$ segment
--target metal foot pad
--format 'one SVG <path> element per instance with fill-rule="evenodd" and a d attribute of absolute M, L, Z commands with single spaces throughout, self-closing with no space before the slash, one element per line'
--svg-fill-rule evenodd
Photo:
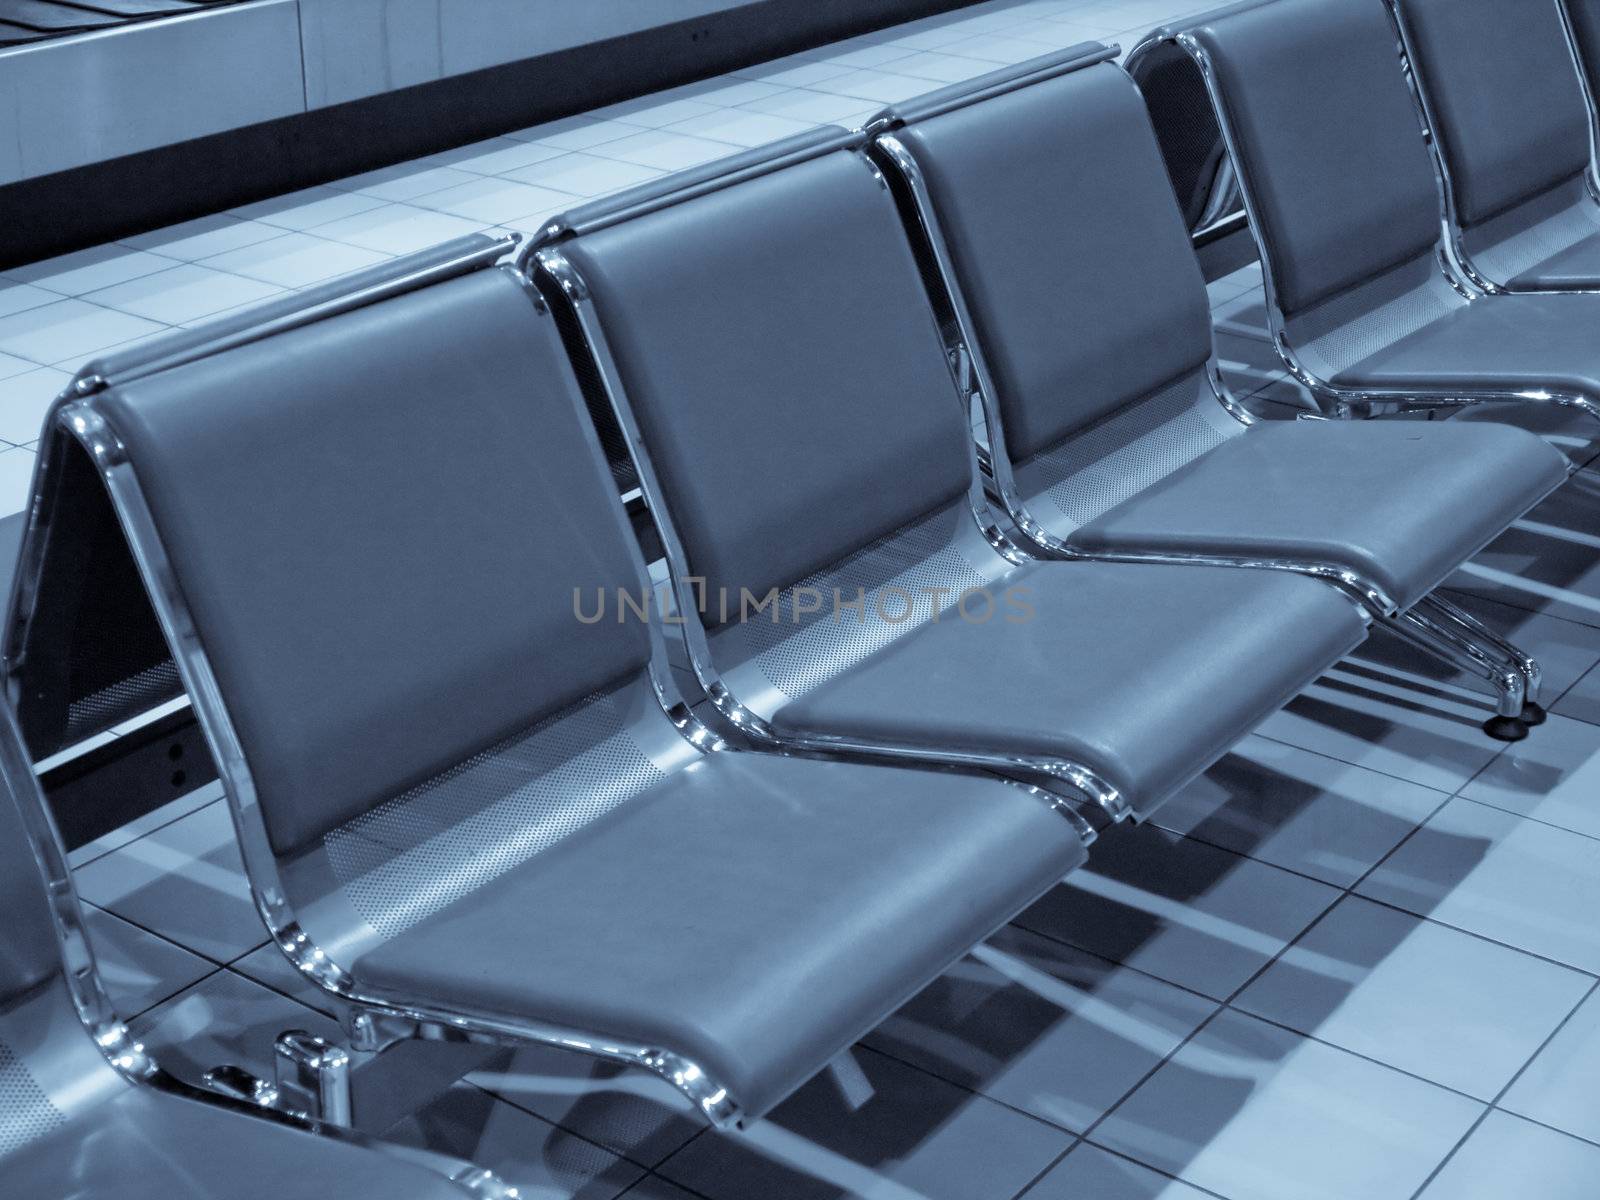
<path fill-rule="evenodd" d="M 1523 723 L 1531 727 L 1543 724 L 1547 717 L 1547 712 L 1544 707 L 1537 703 L 1531 701 L 1524 704 L 1520 719 Z"/>
<path fill-rule="evenodd" d="M 1485 721 L 1483 727 L 1486 734 L 1496 740 L 1507 742 L 1518 742 L 1525 739 L 1529 732 L 1529 725 L 1520 717 L 1497 715 Z"/>

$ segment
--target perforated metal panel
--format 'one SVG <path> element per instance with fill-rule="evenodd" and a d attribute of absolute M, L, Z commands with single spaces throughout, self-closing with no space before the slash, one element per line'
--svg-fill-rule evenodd
<path fill-rule="evenodd" d="M 1035 456 L 1016 473 L 1031 508 L 1037 494 L 1075 528 L 1093 520 L 1220 444 L 1226 436 L 1201 405 L 1222 412 L 1203 375 L 1189 375 L 1078 433 L 1060 445 Z M 1035 511 L 1036 518 L 1054 528 L 1050 513 Z"/>
<path fill-rule="evenodd" d="M 145 712 L 181 692 L 182 688 L 176 664 L 170 660 L 147 669 L 98 692 L 75 701 L 69 707 L 64 744 L 69 744 Z"/>
<path fill-rule="evenodd" d="M 907 633 L 957 606 L 964 590 L 983 587 L 986 579 L 951 540 L 962 514 L 943 509 L 875 541 L 831 568 L 820 571 L 781 591 L 773 609 L 751 614 L 723 635 L 736 637 L 767 679 L 787 697 L 796 698 L 859 663 Z M 845 607 L 841 602 L 859 600 L 861 608 Z M 820 596 L 820 611 L 807 611 Z"/>
<path fill-rule="evenodd" d="M 379 934 L 389 939 L 538 854 L 664 778 L 626 729 L 616 693 L 594 695 L 366 813 L 327 835 L 323 845 L 352 905 Z"/>
<path fill-rule="evenodd" d="M 65 1118 L 51 1103 L 28 1069 L 5 1042 L 0 1041 L 0 1160 L 31 1142 L 65 1125 Z M 0 1183 L 4 1177 L 4 1165 L 0 1162 Z"/>
<path fill-rule="evenodd" d="M 1589 239 L 1600 238 L 1600 208 L 1589 196 L 1582 179 L 1556 188 L 1483 223 L 1463 237 L 1475 269 L 1488 280 L 1503 284 Z"/>
<path fill-rule="evenodd" d="M 1449 314 L 1467 301 L 1447 282 L 1432 251 L 1420 258 L 1337 295 L 1291 320 L 1290 340 L 1308 370 L 1326 381 Z"/>

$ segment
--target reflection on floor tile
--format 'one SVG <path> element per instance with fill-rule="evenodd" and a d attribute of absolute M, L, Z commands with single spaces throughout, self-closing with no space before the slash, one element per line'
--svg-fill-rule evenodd
<path fill-rule="evenodd" d="M 1481 723 L 1494 713 L 1488 694 L 1385 663 L 1391 637 L 1375 628 L 1369 640 L 1257 729 L 1262 735 L 1451 794 L 1494 757 L 1505 745 L 1484 734 Z"/>
<path fill-rule="evenodd" d="M 75 874 L 82 897 L 218 962 L 227 962 L 266 942 L 268 935 L 252 899 L 227 807 L 220 800 L 93 861 Z"/>
<path fill-rule="evenodd" d="M 1600 626 L 1600 536 L 1595 532 L 1600 511 L 1600 474 L 1588 470 L 1576 474 L 1453 577 L 1450 586 L 1588 625 Z"/>
<path fill-rule="evenodd" d="M 134 1034 L 166 1070 L 197 1084 L 204 1073 L 221 1064 L 242 1066 L 259 1078 L 273 1078 L 273 1043 L 280 1033 L 298 1028 L 336 1042 L 342 1037 L 336 1024 L 321 1015 L 224 968 L 155 1008 L 129 1024 Z"/>
<path fill-rule="evenodd" d="M 1447 794 L 1254 735 L 1244 740 L 1224 759 L 1160 808 L 1152 819 L 1159 826 L 1345 888 L 1354 883 L 1447 799 Z"/>
<path fill-rule="evenodd" d="M 1499 1200 L 1514 1196 L 1536 1197 L 1540 1200 L 1592 1200 L 1600 1174 L 1600 1147 L 1501 1112 L 1492 1112 L 1464 1143 L 1418 1200 Z"/>
<path fill-rule="evenodd" d="M 506 1054 L 501 1061 L 471 1074 L 470 1080 L 491 1093 L 648 1167 L 657 1165 L 707 1126 L 684 1096 L 657 1075 L 640 1069 L 626 1067 L 551 1047 L 532 1047 Z"/>
<path fill-rule="evenodd" d="M 1481 1104 L 1359 1057 L 1237 1013 L 1225 1012 L 1212 1021 L 1095 1131 L 1095 1141 L 1232 1200 L 1408 1200 L 1484 1109 Z"/>
<path fill-rule="evenodd" d="M 1591 994 L 1499 1101 L 1500 1107 L 1600 1144 L 1600 1101 L 1597 1097 L 1597 1083 L 1600 1079 L 1600 993 Z"/>
<path fill-rule="evenodd" d="M 1600 726 L 1600 665 L 1589 671 L 1550 707 L 1552 712 Z M 5 386 L 0 383 L 0 391 Z"/>
<path fill-rule="evenodd" d="M 1336 889 L 1148 825 L 1120 831 L 1096 844 L 1087 865 L 1017 918 L 1019 926 L 1077 946 L 1220 1000 L 1228 997 L 1339 897 Z"/>
<path fill-rule="evenodd" d="M 160 937 L 93 906 L 84 905 L 84 917 L 100 977 L 117 1012 L 128 1019 L 170 997 L 214 971 L 215 965 Z"/>
<path fill-rule="evenodd" d="M 658 1173 L 714 1200 L 749 1200 L 753 1197 L 780 1197 L 784 1200 L 838 1200 L 842 1197 L 894 1197 L 898 1200 L 991 1200 L 1013 1196 L 1069 1146 L 1072 1136 L 869 1050 L 857 1050 L 852 1057 L 863 1076 L 850 1091 L 868 1095 L 856 1108 L 828 1073 L 813 1080 L 743 1135 L 702 1134 L 658 1168 Z"/>
<path fill-rule="evenodd" d="M 384 1140 L 421 1147 L 471 1161 L 490 1170 L 519 1190 L 521 1200 L 610 1200 L 622 1194 L 645 1174 L 644 1169 L 464 1082 L 385 1132 Z"/>
<path fill-rule="evenodd" d="M 1085 1131 L 1216 1009 L 1212 1002 L 1151 977 L 1019 929 L 1004 929 L 903 1007 L 865 1039 L 867 1045 L 1074 1132 Z"/>
<path fill-rule="evenodd" d="M 1600 837 L 1600 727 L 1553 713 L 1526 741 L 1511 746 L 1461 791 L 1461 795 L 1593 837 Z"/>
<path fill-rule="evenodd" d="M 1131 1160 L 1087 1143 L 1080 1143 L 1025 1194 L 1026 1200 L 1206 1200 L 1207 1194 Z"/>
<path fill-rule="evenodd" d="M 1592 915 L 1600 909 L 1600 841 L 1462 799 L 1451 801 L 1356 889 L 1361 893 L 1415 913 L 1596 974 L 1600 974 L 1600 928 Z"/>
<path fill-rule="evenodd" d="M 1494 1098 L 1590 990 L 1592 977 L 1357 897 L 1346 897 L 1234 1000 L 1235 1007 L 1487 1101 Z"/>
<path fill-rule="evenodd" d="M 269 942 L 229 964 L 231 970 L 290 998 L 333 1019 L 338 1018 L 338 1005 L 331 995 L 298 971 L 275 943 Z"/>
<path fill-rule="evenodd" d="M 127 845 L 151 832 L 222 798 L 222 788 L 220 782 L 213 782 L 190 792 L 76 849 L 69 854 L 70 865 L 78 868 L 120 847 Z"/>

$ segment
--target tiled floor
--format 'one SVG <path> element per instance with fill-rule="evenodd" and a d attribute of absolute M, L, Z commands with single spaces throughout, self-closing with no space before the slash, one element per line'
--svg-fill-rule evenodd
<path fill-rule="evenodd" d="M 449 1149 L 499 1170 L 532 1198 L 770 1200 L 866 1196 L 872 1200 L 1405 1200 L 1579 1200 L 1600 1190 L 1600 617 L 1600 472 L 1583 473 L 1453 580 L 1457 596 L 1542 658 L 1552 716 L 1526 743 L 1506 748 L 1478 732 L 1485 704 L 1474 690 L 1381 635 L 1260 729 L 1146 826 L 1102 838 L 1089 869 L 1041 900 L 743 1138 L 706 1131 L 664 1084 L 550 1050 L 501 1055 L 391 1128 L 390 1137 Z M 573 202 L 824 122 L 854 123 L 884 103 L 1090 37 L 1130 43 L 1151 24 L 1207 5 L 1173 0 L 1001 0 L 5 274 L 0 295 L 0 513 L 22 507 L 40 416 L 69 373 L 91 354 L 459 234 L 486 228 L 528 229 Z M 270 946 L 252 909 L 225 810 L 213 787 L 77 852 L 78 878 L 107 977 L 139 1034 L 173 1069 L 191 1075 L 224 1060 L 265 1069 L 272 1036 L 290 1026 L 333 1033 L 327 1000 L 301 982 Z M 1256 334 L 1260 278 L 1249 269 L 1212 286 L 1227 374 L 1263 411 L 1290 413 L 1299 399 Z"/>

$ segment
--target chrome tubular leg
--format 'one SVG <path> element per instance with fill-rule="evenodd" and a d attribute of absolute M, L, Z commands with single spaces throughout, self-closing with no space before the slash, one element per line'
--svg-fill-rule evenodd
<path fill-rule="evenodd" d="M 1528 724 L 1521 718 L 1526 698 L 1524 675 L 1513 662 L 1492 654 L 1448 625 L 1435 621 L 1426 613 L 1413 609 L 1384 621 L 1387 626 L 1406 640 L 1453 666 L 1477 675 L 1490 683 L 1495 691 L 1497 715 L 1484 723 L 1484 731 L 1499 741 L 1520 741 L 1528 735 Z"/>
<path fill-rule="evenodd" d="M 1432 595 L 1419 602 L 1418 607 L 1426 606 L 1432 616 L 1455 624 L 1471 639 L 1488 645 L 1511 661 L 1523 675 L 1525 680 L 1525 702 L 1523 718 L 1530 725 L 1542 724 L 1547 714 L 1539 702 L 1542 684 L 1542 669 L 1537 660 L 1465 610 L 1440 596 Z"/>
<path fill-rule="evenodd" d="M 352 1123 L 350 1056 L 347 1051 L 305 1031 L 293 1030 L 280 1035 L 275 1044 L 275 1069 L 278 1106 L 286 1111 L 298 1113 L 316 1120 L 347 1127 Z"/>

